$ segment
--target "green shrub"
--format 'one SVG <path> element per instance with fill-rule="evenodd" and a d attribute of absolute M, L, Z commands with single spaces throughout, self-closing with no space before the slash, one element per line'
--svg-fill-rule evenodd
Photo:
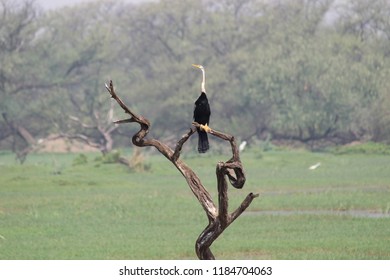
<path fill-rule="evenodd" d="M 363 143 L 359 143 L 346 145 L 337 147 L 331 151 L 335 154 L 375 154 L 390 155 L 390 145 L 382 144 L 384 143 L 372 142 L 367 142 Z"/>
<path fill-rule="evenodd" d="M 151 164 L 145 163 L 145 158 L 141 151 L 141 149 L 137 148 L 136 147 L 133 151 L 133 155 L 131 156 L 129 164 L 129 168 L 133 171 L 138 172 L 143 172 L 150 171 L 151 167 Z"/>
<path fill-rule="evenodd" d="M 79 154 L 73 161 L 72 165 L 74 166 L 81 165 L 86 165 L 88 163 L 88 159 L 86 155 L 84 154 Z"/>
<path fill-rule="evenodd" d="M 114 150 L 110 152 L 100 156 L 97 156 L 94 160 L 95 162 L 105 164 L 111 164 L 118 163 L 119 161 L 120 156 L 121 158 L 121 154 L 118 150 Z"/>

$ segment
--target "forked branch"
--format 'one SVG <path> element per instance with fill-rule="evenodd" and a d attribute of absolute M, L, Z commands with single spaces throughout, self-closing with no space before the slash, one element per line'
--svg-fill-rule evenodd
<path fill-rule="evenodd" d="M 129 119 L 120 120 L 115 122 L 116 124 L 137 122 L 142 128 L 132 137 L 133 144 L 140 147 L 153 146 L 170 161 L 180 172 L 185 178 L 191 190 L 203 208 L 208 218 L 209 223 L 205 230 L 201 233 L 196 242 L 196 253 L 199 259 L 215 259 L 209 247 L 218 237 L 236 218 L 240 216 L 251 203 L 258 195 L 250 193 L 236 210 L 229 214 L 228 209 L 228 196 L 227 192 L 228 186 L 226 178 L 228 178 L 233 187 L 240 189 L 244 186 L 246 178 L 234 137 L 212 129 L 208 133 L 223 140 L 229 141 L 232 149 L 232 158 L 225 162 L 218 162 L 216 170 L 218 187 L 218 208 L 217 208 L 208 192 L 192 169 L 185 164 L 180 158 L 181 151 L 183 146 L 192 135 L 196 132 L 196 128 L 201 126 L 197 123 L 193 123 L 193 127 L 178 141 L 174 150 L 165 144 L 155 139 L 150 139 L 146 138 L 149 131 L 150 123 L 147 119 L 132 112 L 116 94 L 111 80 L 109 85 L 105 85 L 111 96 L 130 117 Z"/>

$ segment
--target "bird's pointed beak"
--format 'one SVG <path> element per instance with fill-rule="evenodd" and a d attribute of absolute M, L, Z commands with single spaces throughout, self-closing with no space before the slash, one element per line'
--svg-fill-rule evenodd
<path fill-rule="evenodd" d="M 192 64 L 192 66 L 197 68 L 201 68 L 201 66 L 197 64 Z"/>

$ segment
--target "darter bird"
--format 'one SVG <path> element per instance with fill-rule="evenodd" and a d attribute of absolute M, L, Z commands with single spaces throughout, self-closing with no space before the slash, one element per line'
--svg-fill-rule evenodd
<path fill-rule="evenodd" d="M 202 71 L 201 94 L 195 102 L 194 113 L 193 117 L 194 121 L 200 124 L 200 128 L 197 129 L 199 137 L 198 140 L 198 153 L 205 153 L 209 148 L 208 136 L 207 133 L 211 130 L 208 126 L 210 118 L 210 113 L 211 115 L 209 103 L 206 95 L 205 84 L 205 71 L 203 65 L 191 64 Z"/>

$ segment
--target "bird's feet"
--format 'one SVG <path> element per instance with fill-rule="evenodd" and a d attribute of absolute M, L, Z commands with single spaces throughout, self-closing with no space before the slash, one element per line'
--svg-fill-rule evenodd
<path fill-rule="evenodd" d="M 212 130 L 211 129 L 208 125 L 209 124 L 202 125 L 201 123 L 200 128 L 200 129 L 208 133 Z"/>

